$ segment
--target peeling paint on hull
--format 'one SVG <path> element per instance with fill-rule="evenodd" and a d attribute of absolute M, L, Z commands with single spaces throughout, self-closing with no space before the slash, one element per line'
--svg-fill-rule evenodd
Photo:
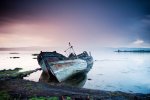
<path fill-rule="evenodd" d="M 93 64 L 93 59 L 90 55 L 89 58 L 91 58 L 91 60 L 87 60 L 80 58 L 75 58 L 73 59 L 62 57 L 63 56 L 55 52 L 41 52 L 41 54 L 39 54 L 38 58 L 38 62 L 44 72 L 46 72 L 49 76 L 49 77 L 53 76 L 57 78 L 56 79 L 60 82 L 67 80 L 68 78 L 79 73 L 83 72 L 87 73 L 90 69 L 92 67 L 88 67 L 88 65 Z M 60 56 L 61 60 L 56 58 L 59 58 Z M 88 59 L 88 56 L 87 57 Z"/>
<path fill-rule="evenodd" d="M 57 80 L 60 82 L 61 82 L 67 79 L 71 76 L 75 74 L 79 73 L 87 68 L 87 64 L 86 61 L 80 59 L 77 59 L 73 60 L 60 61 L 54 62 L 48 62 L 48 66 L 51 67 L 52 73 L 55 77 L 56 75 Z M 47 72 L 46 65 L 43 60 L 41 66 L 43 71 Z"/>

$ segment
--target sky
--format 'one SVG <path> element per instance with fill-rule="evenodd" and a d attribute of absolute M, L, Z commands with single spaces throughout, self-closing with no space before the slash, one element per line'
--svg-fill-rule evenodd
<path fill-rule="evenodd" d="M 74 46 L 85 47 L 92 47 L 90 48 L 99 47 L 150 47 L 150 0 L 0 0 L 0 48 L 7 47 L 55 47 L 66 46 L 70 41 Z"/>

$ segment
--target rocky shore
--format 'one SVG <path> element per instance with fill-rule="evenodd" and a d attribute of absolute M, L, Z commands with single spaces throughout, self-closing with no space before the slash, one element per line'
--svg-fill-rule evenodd
<path fill-rule="evenodd" d="M 114 92 L 109 91 L 95 90 L 89 89 L 79 88 L 64 86 L 52 85 L 45 83 L 41 82 L 37 82 L 26 80 L 25 80 L 22 78 L 30 74 L 39 70 L 41 69 L 37 69 L 29 71 L 23 72 L 19 72 L 20 69 L 16 68 L 18 69 L 10 70 L 1 70 L 0 73 L 0 100 L 41 100 L 60 100 L 58 99 L 65 100 L 70 100 L 74 99 L 86 100 L 125 100 L 146 100 L 150 99 L 150 94 L 136 94 L 126 93 L 118 91 Z"/>

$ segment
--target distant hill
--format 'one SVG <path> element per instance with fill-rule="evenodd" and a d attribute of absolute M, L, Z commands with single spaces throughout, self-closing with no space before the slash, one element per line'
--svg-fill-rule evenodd
<path fill-rule="evenodd" d="M 14 47 L 10 48 L 0 48 L 0 51 L 29 51 L 36 50 L 40 50 L 47 49 L 44 47 Z M 48 49 L 48 47 L 46 48 Z"/>
<path fill-rule="evenodd" d="M 114 52 L 142 52 L 140 53 L 145 52 L 146 52 L 150 53 L 150 48 L 117 48 L 119 49 Z"/>
<path fill-rule="evenodd" d="M 63 47 L 44 47 L 35 46 L 31 47 L 12 47 L 0 48 L 0 51 L 41 51 L 54 50 L 58 50 L 62 48 Z"/>
<path fill-rule="evenodd" d="M 17 47 L 13 48 L 0 48 L 0 51 L 17 51 L 20 50 L 18 51 L 23 50 L 34 50 L 36 48 L 28 47 Z"/>

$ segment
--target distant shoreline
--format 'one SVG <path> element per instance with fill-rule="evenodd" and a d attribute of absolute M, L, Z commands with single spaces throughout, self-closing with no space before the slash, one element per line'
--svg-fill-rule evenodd
<path fill-rule="evenodd" d="M 116 51 L 114 52 L 129 52 L 142 53 L 150 53 L 150 50 L 119 50 L 119 49 Z"/>

